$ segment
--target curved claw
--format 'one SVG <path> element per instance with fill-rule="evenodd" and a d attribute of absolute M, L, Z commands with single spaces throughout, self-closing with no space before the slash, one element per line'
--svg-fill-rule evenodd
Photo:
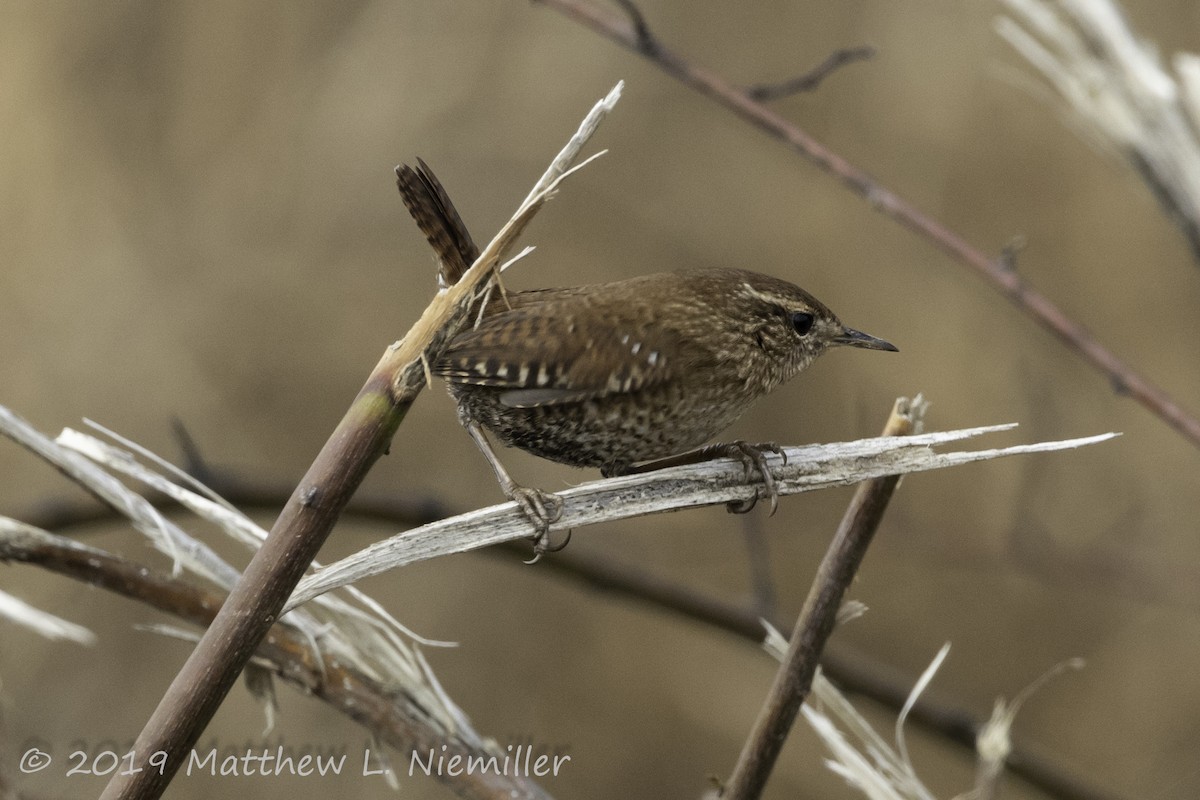
<path fill-rule="evenodd" d="M 523 562 L 527 565 L 535 564 L 540 561 L 543 555 L 549 553 L 555 553 L 564 549 L 569 543 L 573 534 L 573 529 L 568 529 L 566 535 L 561 543 L 557 544 L 551 544 L 549 533 L 541 534 L 536 537 L 534 541 L 534 554 L 532 558 Z"/>
<path fill-rule="evenodd" d="M 752 478 L 753 470 L 757 470 L 761 477 L 764 488 L 764 492 L 770 503 L 770 513 L 771 517 L 778 511 L 778 486 L 766 460 L 765 451 L 770 451 L 780 456 L 785 466 L 788 458 L 782 447 L 775 443 L 750 444 L 744 441 L 738 440 L 725 446 L 725 456 L 740 459 L 743 464 L 747 482 Z M 727 509 L 732 513 L 747 513 L 757 505 L 758 494 L 744 500 L 727 503 Z"/>
<path fill-rule="evenodd" d="M 535 534 L 533 538 L 535 554 L 531 560 L 524 562 L 528 564 L 536 563 L 544 553 L 560 551 L 570 541 L 569 530 L 566 539 L 559 545 L 549 545 L 550 525 L 559 520 L 563 514 L 564 502 L 558 495 L 529 487 L 513 486 L 508 496 L 517 504 L 535 529 Z"/>
<path fill-rule="evenodd" d="M 758 496 L 757 493 L 743 500 L 733 501 L 729 501 L 726 505 L 728 513 L 743 514 L 748 513 L 755 508 L 758 502 Z"/>
<path fill-rule="evenodd" d="M 760 448 L 769 450 L 781 458 L 781 466 L 787 466 L 788 462 L 788 458 L 786 450 L 778 444 L 773 442 L 765 443 L 759 445 Z"/>

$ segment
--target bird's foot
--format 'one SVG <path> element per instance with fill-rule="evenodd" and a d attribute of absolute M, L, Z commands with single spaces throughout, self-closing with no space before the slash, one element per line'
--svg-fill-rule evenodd
<path fill-rule="evenodd" d="M 756 470 L 761 477 L 765 495 L 770 503 L 772 515 L 776 513 L 778 506 L 778 486 L 768 465 L 765 453 L 770 452 L 781 457 L 783 465 L 787 464 L 786 450 L 774 442 L 752 444 L 739 440 L 733 442 L 708 445 L 680 454 L 634 465 L 607 466 L 601 470 L 605 477 L 627 474 L 638 474 L 669 467 L 700 463 L 716 458 L 734 458 L 740 460 L 744 467 L 746 483 L 750 483 Z M 747 513 L 755 507 L 759 499 L 757 494 L 745 500 L 727 502 L 727 509 L 733 513 Z"/>
<path fill-rule="evenodd" d="M 753 444 L 738 440 L 727 444 L 713 445 L 711 451 L 713 455 L 739 459 L 743 465 L 747 483 L 751 480 L 756 470 L 761 477 L 765 494 L 770 504 L 770 515 L 774 515 L 778 508 L 778 487 L 766 459 L 766 453 L 771 452 L 781 457 L 783 464 L 787 465 L 787 456 L 783 448 L 773 442 Z M 746 513 L 752 510 L 757 504 L 759 497 L 757 493 L 745 500 L 728 502 L 727 509 L 732 513 Z"/>
<path fill-rule="evenodd" d="M 518 505 L 535 530 L 533 539 L 534 555 L 529 564 L 535 563 L 546 553 L 556 552 L 564 548 L 570 539 L 570 531 L 561 543 L 555 544 L 550 541 L 550 526 L 561 518 L 565 504 L 560 496 L 537 489 L 513 484 L 504 488 L 506 495 Z"/>

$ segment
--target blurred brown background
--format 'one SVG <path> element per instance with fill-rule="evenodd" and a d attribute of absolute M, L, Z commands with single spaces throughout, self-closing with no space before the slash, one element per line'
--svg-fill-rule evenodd
<path fill-rule="evenodd" d="M 1200 794 L 1199 454 L 960 266 L 879 215 L 806 162 L 634 57 L 549 10 L 523 2 L 128 2 L 99 4 L 5 3 L 0 11 L 0 401 L 50 433 L 87 415 L 172 458 L 171 418 L 183 420 L 209 460 L 261 479 L 297 480 L 385 347 L 405 331 L 432 294 L 432 257 L 397 199 L 391 167 L 420 155 L 436 169 L 480 240 L 504 221 L 580 118 L 619 78 L 628 81 L 624 99 L 593 143 L 611 152 L 572 180 L 525 238 L 539 250 L 508 278 L 517 287 L 604 280 L 684 266 L 742 265 L 796 281 L 830 304 L 848 323 L 899 344 L 900 355 L 838 351 L 758 406 L 730 435 L 795 443 L 873 436 L 897 394 L 927 393 L 933 429 L 1016 421 L 1021 429 L 979 446 L 1122 431 L 1121 439 L 1081 451 L 1000 461 L 909 478 L 897 496 L 852 593 L 872 610 L 834 637 L 915 679 L 944 641 L 954 645 L 931 693 L 981 717 L 1060 660 L 1081 655 L 1089 666 L 1047 686 L 1019 714 L 1015 737 L 1076 774 L 1128 797 L 1193 798 Z M 987 252 L 1025 235 L 1020 272 L 1192 410 L 1200 412 L 1200 267 L 1135 175 L 1081 143 L 1052 107 L 1012 80 L 1031 73 L 991 30 L 996 2 L 642 2 L 642 8 L 660 39 L 739 83 L 779 80 L 810 68 L 836 47 L 874 44 L 876 60 L 843 69 L 816 92 L 776 103 L 779 111 Z M 364 586 L 418 632 L 462 646 L 426 653 L 446 688 L 485 735 L 567 750 L 573 762 L 546 788 L 558 797 L 696 797 L 710 774 L 728 774 L 775 667 L 746 642 L 575 587 L 515 559 L 466 554 L 379 577 Z M 3 589 L 98 631 L 97 648 L 48 643 L 2 622 L 3 771 L 34 741 L 63 760 L 72 746 L 124 745 L 134 737 L 188 648 L 130 627 L 161 618 L 144 608 L 27 567 L 0 567 Z M 742 520 L 715 508 L 577 532 L 572 548 L 601 551 L 737 602 L 751 595 Z M 458 427 L 450 400 L 438 386 L 420 399 L 368 490 L 425 493 L 463 510 L 501 500 L 486 464 Z M 776 518 L 762 516 L 784 618 L 793 618 L 850 490 L 785 499 Z M 292 747 L 361 750 L 364 734 L 322 705 L 283 688 L 282 740 Z M 0 514 L 79 491 L 13 445 L 0 442 Z M 824 754 L 806 729 L 795 729 L 767 796 L 852 797 L 819 763 Z M 1200 6 L 1185 0 L 1138 0 L 1131 22 L 1166 53 L 1200 50 Z M 914 760 L 935 793 L 946 797 L 969 787 L 971 759 L 914 729 Z M 239 780 L 258 796 L 392 797 L 378 778 Z M 262 713 L 239 686 L 204 737 L 224 745 L 259 741 Z M 597 476 L 505 454 L 523 481 L 551 489 Z M 48 772 L 20 783 L 39 796 L 94 795 L 103 782 Z M 327 558 L 364 546 L 394 530 L 348 520 L 331 538 Z M 71 531 L 98 545 L 156 559 L 124 528 Z M 231 785 L 193 777 L 172 786 L 173 797 L 224 796 Z M 404 780 L 405 797 L 447 797 L 431 780 Z M 1004 797 L 1043 796 L 1010 779 Z"/>

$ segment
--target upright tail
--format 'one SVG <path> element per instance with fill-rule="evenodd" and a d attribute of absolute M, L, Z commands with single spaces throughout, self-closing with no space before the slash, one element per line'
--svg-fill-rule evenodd
<path fill-rule="evenodd" d="M 418 157 L 416 168 L 405 164 L 396 168 L 397 184 L 404 204 L 437 255 L 439 262 L 439 284 L 444 287 L 455 284 L 479 255 L 479 250 L 442 185 L 425 162 Z"/>

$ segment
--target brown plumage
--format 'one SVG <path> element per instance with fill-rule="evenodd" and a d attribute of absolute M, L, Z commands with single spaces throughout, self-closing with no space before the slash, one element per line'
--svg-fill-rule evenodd
<path fill-rule="evenodd" d="M 798 286 L 760 273 L 734 269 L 692 269 L 579 287 L 487 294 L 473 310 L 480 324 L 456 335 L 431 371 L 446 380 L 468 430 L 490 462 L 505 494 L 519 503 L 543 535 L 562 509 L 557 496 L 516 485 L 500 463 L 480 429 L 486 429 L 504 443 L 564 464 L 600 468 L 605 475 L 621 474 L 639 463 L 673 456 L 701 445 L 728 427 L 755 401 L 798 373 L 829 347 L 840 345 L 895 351 L 893 345 L 844 326 L 828 308 Z M 453 284 L 480 254 L 443 188 L 423 161 L 418 166 L 396 169 L 402 199 L 440 258 L 439 282 Z M 760 451 L 742 444 L 740 454 L 761 471 L 769 495 L 774 485 Z"/>
<path fill-rule="evenodd" d="M 508 301 L 493 295 L 478 326 L 455 337 L 432 371 L 446 379 L 467 420 L 478 422 L 505 443 L 561 463 L 601 468 L 605 474 L 619 474 L 634 463 L 670 456 L 701 445 L 728 427 L 756 400 L 799 372 L 829 346 L 844 344 L 890 350 L 893 346 L 845 327 L 829 309 L 806 292 L 786 282 L 757 273 L 728 269 L 698 269 L 650 275 L 600 285 L 509 293 Z"/>

